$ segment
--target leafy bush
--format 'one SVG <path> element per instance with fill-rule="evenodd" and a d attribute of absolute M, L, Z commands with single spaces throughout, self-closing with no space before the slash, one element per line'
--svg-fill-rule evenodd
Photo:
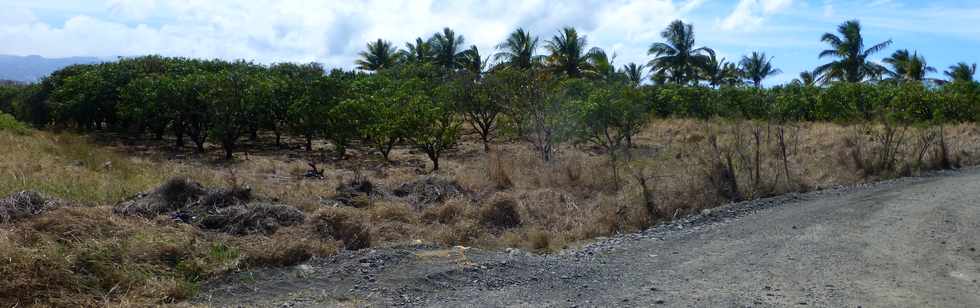
<path fill-rule="evenodd" d="M 24 124 L 18 121 L 12 116 L 4 113 L 0 113 L 0 131 L 7 131 L 12 132 L 16 134 L 23 135 L 29 133 L 29 128 Z"/>

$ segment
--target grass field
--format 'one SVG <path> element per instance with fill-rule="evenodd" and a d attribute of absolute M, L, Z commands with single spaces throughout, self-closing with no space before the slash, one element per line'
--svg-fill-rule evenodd
<path fill-rule="evenodd" d="M 566 145 L 552 162 L 544 162 L 522 142 L 493 143 L 491 153 L 484 153 L 481 143 L 468 138 L 446 158 L 441 172 L 428 175 L 424 155 L 405 148 L 396 149 L 391 163 L 354 149 L 346 160 L 336 161 L 319 152 L 269 148 L 261 137 L 233 162 L 220 162 L 218 151 L 196 156 L 191 149 L 172 150 L 167 141 L 102 142 L 118 139 L 39 131 L 0 131 L 0 197 L 24 190 L 40 192 L 66 204 L 39 215 L 0 224 L 0 259 L 9 261 L 0 266 L 1 305 L 91 306 L 96 305 L 147 305 L 178 302 L 193 295 L 199 283 L 226 271 L 256 266 L 284 266 L 353 246 L 343 233 L 369 239 L 370 247 L 419 242 L 492 248 L 513 247 L 543 252 L 557 250 L 595 237 L 639 230 L 659 222 L 733 201 L 915 174 L 936 168 L 975 165 L 980 161 L 980 129 L 971 124 L 933 128 L 897 128 L 811 123 L 784 126 L 744 121 L 656 120 L 637 136 L 627 162 L 622 156 L 614 168 L 608 156 L 596 149 Z M 303 224 L 278 229 L 274 234 L 233 235 L 199 229 L 164 216 L 148 219 L 113 215 L 112 206 L 181 175 L 209 187 L 246 186 L 265 201 L 297 207 L 308 217 Z M 306 177 L 313 160 L 324 177 Z"/>

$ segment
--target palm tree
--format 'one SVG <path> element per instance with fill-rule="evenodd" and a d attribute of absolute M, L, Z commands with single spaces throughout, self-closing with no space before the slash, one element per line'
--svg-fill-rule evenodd
<path fill-rule="evenodd" d="M 597 78 L 609 80 L 617 78 L 617 72 L 614 63 L 616 56 L 615 52 L 611 57 L 602 49 L 597 47 L 592 47 L 587 54 L 587 61 L 589 65 L 589 70 L 585 72 Z"/>
<path fill-rule="evenodd" d="M 509 35 L 506 41 L 496 46 L 500 51 L 494 55 L 494 61 L 501 61 L 505 67 L 511 67 L 523 69 L 529 69 L 541 62 L 542 57 L 535 54 L 538 48 L 539 39 L 523 29 L 524 28 L 520 28 Z"/>
<path fill-rule="evenodd" d="M 635 63 L 630 63 L 625 65 L 624 65 L 620 71 L 620 74 L 624 75 L 627 81 L 634 86 L 637 86 L 641 84 L 645 78 L 643 70 L 645 69 L 644 65 L 639 65 Z"/>
<path fill-rule="evenodd" d="M 771 76 L 781 74 L 781 70 L 772 66 L 772 57 L 767 58 L 765 53 L 758 52 L 754 52 L 749 56 L 744 56 L 740 62 L 740 67 L 743 72 L 746 79 L 750 80 L 755 87 L 760 88 L 762 87 L 762 81 Z"/>
<path fill-rule="evenodd" d="M 899 81 L 913 81 L 920 82 L 926 80 L 926 75 L 937 71 L 934 67 L 928 66 L 924 57 L 915 52 L 910 53 L 907 49 L 895 51 L 889 58 L 882 59 L 884 62 L 892 66 L 892 70 L 885 72 L 885 74 L 890 75 L 892 80 Z"/>
<path fill-rule="evenodd" d="M 745 72 L 735 63 L 729 62 L 724 64 L 722 71 L 721 82 L 722 85 L 731 86 L 737 86 L 743 84 Z"/>
<path fill-rule="evenodd" d="M 557 72 L 561 72 L 573 77 L 581 77 L 585 71 L 590 68 L 589 60 L 590 54 L 586 52 L 587 40 L 586 36 L 579 36 L 576 30 L 571 27 L 565 27 L 550 40 L 546 42 L 545 48 L 550 54 L 546 59 L 547 65 Z"/>
<path fill-rule="evenodd" d="M 714 51 L 706 47 L 695 47 L 695 39 L 692 25 L 684 23 L 680 20 L 675 20 L 660 35 L 667 41 L 652 44 L 648 51 L 649 55 L 656 56 L 648 64 L 654 74 L 661 74 L 667 76 L 673 83 L 684 84 L 697 79 L 697 69 L 708 66 L 709 56 Z"/>
<path fill-rule="evenodd" d="M 708 52 L 708 60 L 702 68 L 698 69 L 701 75 L 700 79 L 706 80 L 711 87 L 717 87 L 728 83 L 727 81 L 740 78 L 740 74 L 737 69 L 731 69 L 735 66 L 731 63 L 727 63 L 725 58 L 719 59 L 718 60 L 715 51 Z"/>
<path fill-rule="evenodd" d="M 977 64 L 975 63 L 971 65 L 964 62 L 961 62 L 957 64 L 949 67 L 949 70 L 945 72 L 945 75 L 950 78 L 954 82 L 973 82 L 975 73 L 976 73 Z"/>
<path fill-rule="evenodd" d="M 434 51 L 431 43 L 419 37 L 416 39 L 414 44 L 410 42 L 406 44 L 406 50 L 401 51 L 404 61 L 415 63 L 427 63 L 433 61 L 435 57 Z"/>
<path fill-rule="evenodd" d="M 667 83 L 668 79 L 668 77 L 664 71 L 655 71 L 651 70 L 651 73 L 649 77 L 652 83 L 656 85 L 662 85 Z"/>
<path fill-rule="evenodd" d="M 434 34 L 430 42 L 434 51 L 435 57 L 435 63 L 448 69 L 455 69 L 460 67 L 460 61 L 463 59 L 465 51 L 461 50 L 465 40 L 463 36 L 454 34 L 454 31 L 447 27 L 442 32 Z"/>
<path fill-rule="evenodd" d="M 390 67 L 396 64 L 399 58 L 397 48 L 393 46 L 391 42 L 380 39 L 379 40 L 367 43 L 367 50 L 363 51 L 359 53 L 361 59 L 357 60 L 355 63 L 359 69 L 370 71 L 376 71 Z"/>
<path fill-rule="evenodd" d="M 867 79 L 872 79 L 886 71 L 882 66 L 867 59 L 874 54 L 882 51 L 892 44 L 891 40 L 884 41 L 866 49 L 862 35 L 860 21 L 852 20 L 839 25 L 838 30 L 841 36 L 830 33 L 825 33 L 820 40 L 829 44 L 831 48 L 823 51 L 819 54 L 819 58 L 831 57 L 838 60 L 820 66 L 815 69 L 814 73 L 826 80 L 840 80 L 848 82 L 860 82 Z"/>
<path fill-rule="evenodd" d="M 816 85 L 816 81 L 815 74 L 810 71 L 804 71 L 799 74 L 799 78 L 793 80 L 792 83 L 797 85 L 806 86 L 812 86 Z"/>
<path fill-rule="evenodd" d="M 473 73 L 478 76 L 483 73 L 487 62 L 481 56 L 477 46 L 473 45 L 468 49 L 462 52 L 459 62 L 461 68 Z"/>

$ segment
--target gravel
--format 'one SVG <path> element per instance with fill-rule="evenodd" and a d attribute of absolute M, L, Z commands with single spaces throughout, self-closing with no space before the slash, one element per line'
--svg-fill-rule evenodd
<path fill-rule="evenodd" d="M 231 274 L 205 285 L 195 303 L 217 306 L 263 306 L 308 307 L 342 305 L 469 307 L 524 306 L 546 307 L 649 306 L 766 307 L 808 306 L 825 307 L 971 307 L 980 301 L 980 254 L 976 250 L 980 241 L 980 170 L 938 172 L 929 176 L 844 187 L 731 204 L 686 217 L 637 233 L 616 235 L 553 254 L 540 255 L 517 249 L 496 251 L 416 245 L 349 251 L 292 268 L 260 270 Z"/>

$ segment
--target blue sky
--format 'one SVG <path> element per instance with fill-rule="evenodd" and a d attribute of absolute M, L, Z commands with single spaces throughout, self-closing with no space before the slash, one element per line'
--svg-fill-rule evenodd
<path fill-rule="evenodd" d="M 858 1 L 830 0 L 617 0 L 546 1 L 542 0 L 512 1 L 423 0 L 411 1 L 377 0 L 352 1 L 225 0 L 0 0 L 0 54 L 29 55 L 34 54 L 50 57 L 85 56 L 107 57 L 152 54 L 209 58 L 248 59 L 266 63 L 288 61 L 318 61 L 329 67 L 350 68 L 366 42 L 381 37 L 400 45 L 419 36 L 427 37 L 447 25 L 466 37 L 467 45 L 477 45 L 485 57 L 513 28 L 524 27 L 547 40 L 562 26 L 574 26 L 588 36 L 590 44 L 616 53 L 616 64 L 649 61 L 646 51 L 651 43 L 660 40 L 659 33 L 674 18 L 694 23 L 698 44 L 712 47 L 731 61 L 753 51 L 765 51 L 784 72 L 766 83 L 784 83 L 800 73 L 827 61 L 818 59 L 816 54 L 825 47 L 818 39 L 825 32 L 832 32 L 843 20 L 858 19 L 864 24 L 866 41 L 870 44 L 893 38 L 895 43 L 887 54 L 899 48 L 916 50 L 941 72 L 931 77 L 942 77 L 941 71 L 957 62 L 980 63 L 980 1 L 955 0 L 941 1 L 877 0 Z"/>

